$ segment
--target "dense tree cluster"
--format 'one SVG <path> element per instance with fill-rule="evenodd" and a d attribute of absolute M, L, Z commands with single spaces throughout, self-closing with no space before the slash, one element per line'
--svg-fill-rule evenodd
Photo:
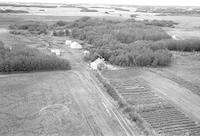
<path fill-rule="evenodd" d="M 174 28 L 176 26 L 174 25 L 178 25 L 179 24 L 175 22 L 170 20 L 154 20 L 150 21 L 148 20 L 144 20 L 143 23 L 145 23 L 147 25 L 151 25 L 163 27 L 170 27 Z"/>
<path fill-rule="evenodd" d="M 171 59 L 171 55 L 168 50 L 164 49 L 165 48 L 153 50 L 149 44 L 163 39 L 170 39 L 171 37 L 160 28 L 154 26 L 150 26 L 143 23 L 130 20 L 125 21 L 121 22 L 117 21 L 112 21 L 100 19 L 96 19 L 85 17 L 71 23 L 68 27 L 72 28 L 72 37 L 77 39 L 84 40 L 94 46 L 89 50 L 91 51 L 90 55 L 85 58 L 87 60 L 94 60 L 100 56 L 102 56 L 105 60 L 110 62 L 112 64 L 123 66 L 164 66 L 169 64 Z"/>
<path fill-rule="evenodd" d="M 54 55 L 47 55 L 40 52 L 36 49 L 30 48 L 23 46 L 17 45 L 19 46 L 15 46 L 11 49 L 7 48 L 5 48 L 3 43 L 1 41 L 0 43 L 0 72 L 23 72 L 47 70 L 66 70 L 71 69 L 71 67 L 69 61 L 62 59 L 59 58 Z"/>

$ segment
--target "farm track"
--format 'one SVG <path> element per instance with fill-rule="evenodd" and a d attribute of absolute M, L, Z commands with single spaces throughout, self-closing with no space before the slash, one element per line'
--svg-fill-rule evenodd
<path fill-rule="evenodd" d="M 87 69 L 85 65 L 77 56 L 81 55 L 74 54 L 73 50 L 65 48 L 65 53 L 70 54 L 70 58 L 72 57 L 74 60 L 72 65 L 75 69 L 76 70 L 72 71 L 73 75 L 67 80 L 73 82 L 67 84 L 70 86 L 72 95 L 75 97 L 76 101 L 80 107 L 81 109 L 82 107 L 83 114 L 88 124 L 92 131 L 94 136 L 118 136 L 116 135 L 123 136 L 137 136 L 138 131 L 133 124 L 120 113 L 117 108 L 114 102 L 107 96 L 102 92 L 102 88 L 99 85 L 98 80 L 96 80 Z M 82 95 L 81 95 L 76 91 L 81 89 L 82 88 Z M 73 89 L 79 85 L 83 87 L 79 88 Z M 91 106 L 95 108 L 91 112 Z M 109 122 L 114 122 L 114 124 L 110 124 Z M 96 111 L 100 109 L 103 109 L 100 111 Z M 87 99 L 89 102 L 85 102 Z M 94 101 L 99 101 L 101 102 L 96 102 Z M 84 96 L 85 94 L 85 98 L 84 100 Z"/>

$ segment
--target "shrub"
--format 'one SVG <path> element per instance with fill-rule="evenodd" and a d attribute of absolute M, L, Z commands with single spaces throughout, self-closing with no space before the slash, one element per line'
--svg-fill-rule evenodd
<path fill-rule="evenodd" d="M 32 71 L 51 70 L 67 70 L 71 69 L 71 67 L 69 61 L 62 59 L 59 58 L 53 55 L 48 55 L 42 54 L 42 53 L 35 49 L 21 46 L 16 46 L 11 49 L 13 50 L 8 50 L 4 48 L 1 47 L 0 50 L 0 61 L 1 59 L 0 66 L 0 72 L 12 72 L 25 71 L 27 72 Z"/>

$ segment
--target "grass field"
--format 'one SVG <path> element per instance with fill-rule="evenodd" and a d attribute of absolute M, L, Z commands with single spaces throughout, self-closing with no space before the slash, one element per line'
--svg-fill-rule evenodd
<path fill-rule="evenodd" d="M 66 86 L 66 77 L 67 73 L 59 72 L 46 72 L 42 73 L 22 74 L 9 75 L 5 77 L 0 77 L 0 85 L 1 89 L 0 98 L 0 118 L 0 135 L 18 135 L 22 136 L 33 135 L 51 135 L 55 134 L 64 135 L 69 135 L 69 134 L 74 136 L 79 135 L 86 135 L 90 136 L 92 135 L 84 119 L 81 115 L 81 112 L 70 91 L 70 88 Z"/>

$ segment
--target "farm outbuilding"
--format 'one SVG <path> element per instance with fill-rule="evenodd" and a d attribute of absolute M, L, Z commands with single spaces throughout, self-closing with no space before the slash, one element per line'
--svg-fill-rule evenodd
<path fill-rule="evenodd" d="M 82 49 L 82 45 L 80 45 L 80 44 L 76 42 L 72 42 L 70 46 L 70 48 L 77 49 Z"/>
<path fill-rule="evenodd" d="M 105 69 L 106 67 L 106 62 L 105 64 L 104 59 L 101 59 L 99 58 L 94 61 L 90 63 L 90 67 L 95 70 L 99 69 L 102 70 L 100 69 Z"/>

